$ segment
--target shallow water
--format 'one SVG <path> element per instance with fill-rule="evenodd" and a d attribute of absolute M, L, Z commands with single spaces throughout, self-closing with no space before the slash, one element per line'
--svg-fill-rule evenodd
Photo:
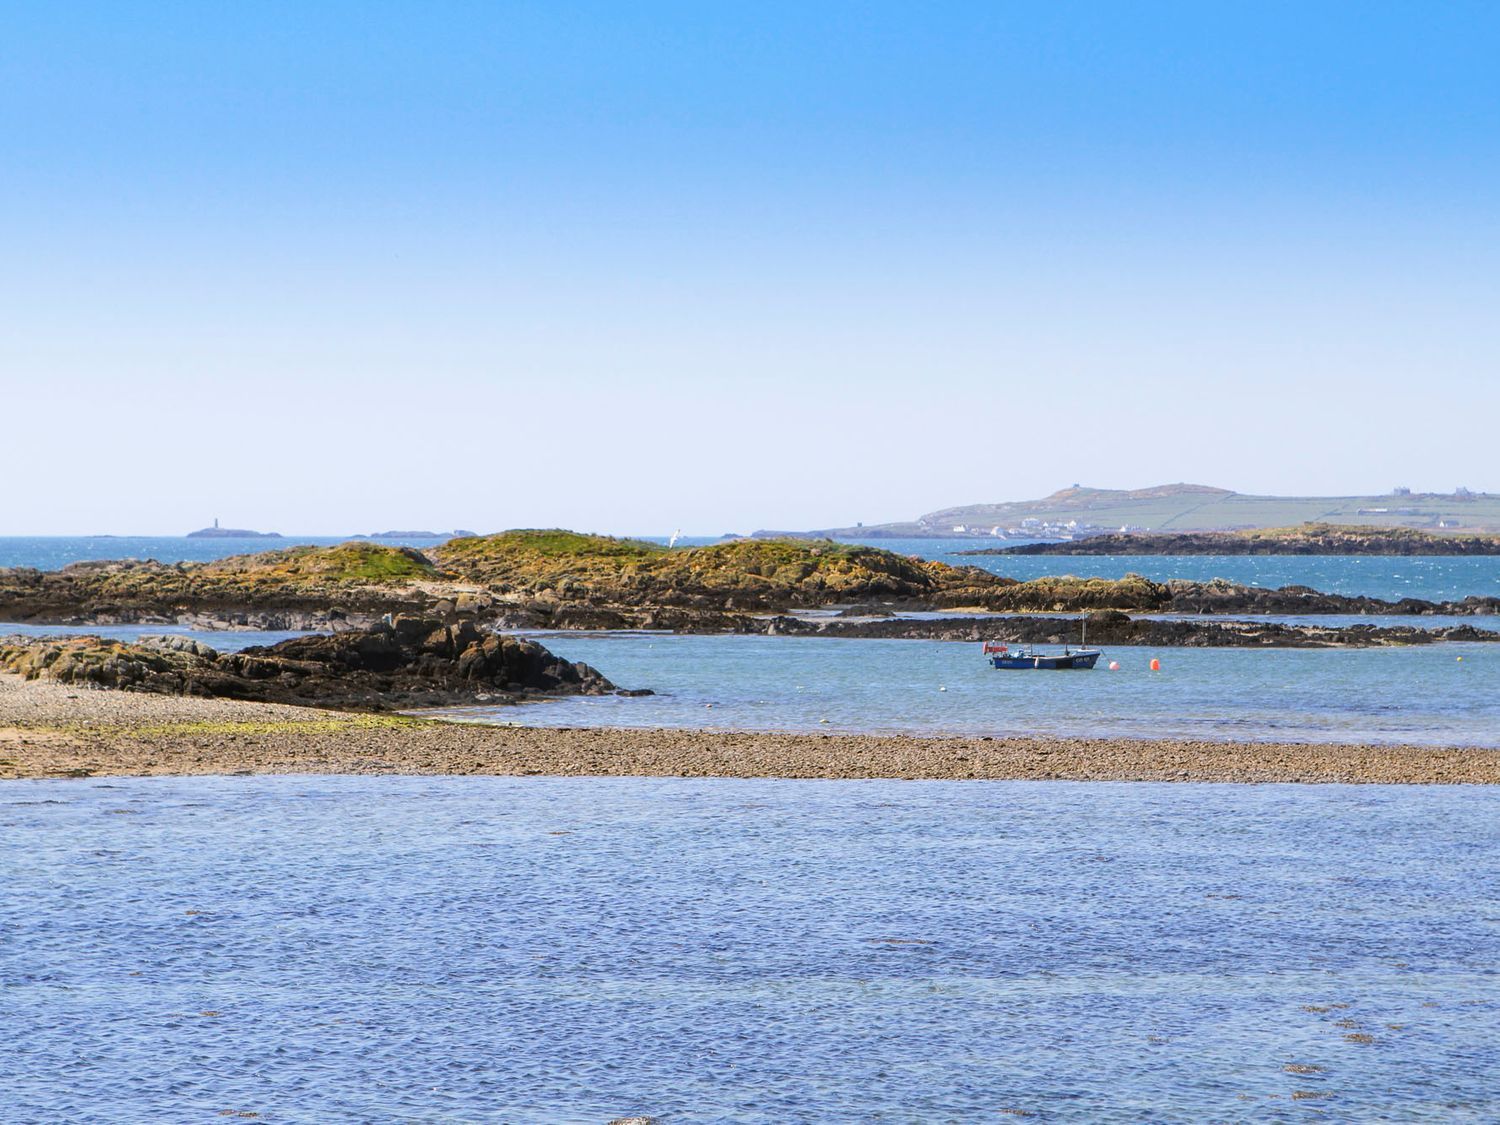
<path fill-rule="evenodd" d="M 7 1034 L 6 1121 L 208 1121 L 229 1110 L 280 1122 L 415 1121 L 603 1122 L 630 1112 L 668 1121 L 995 1121 L 1007 1109 L 1048 1121 L 1360 1120 L 1489 1121 L 1500 1115 L 1499 790 L 1461 787 L 727 781 L 723 780 L 292 777 L 0 783 L 0 998 Z"/>
<path fill-rule="evenodd" d="M 539 637 L 555 654 L 594 665 L 623 687 L 654 689 L 655 697 L 578 697 L 518 707 L 470 707 L 447 712 L 468 719 L 545 726 L 668 727 L 926 734 L 1108 736 L 1473 745 L 1500 748 L 1500 645 L 1479 643 L 1362 649 L 1217 649 L 1108 647 L 1096 670 L 1072 672 L 995 671 L 984 660 L 977 644 L 931 641 L 775 637 L 556 633 Z M 1153 657 L 1161 661 L 1160 673 L 1148 670 Z"/>

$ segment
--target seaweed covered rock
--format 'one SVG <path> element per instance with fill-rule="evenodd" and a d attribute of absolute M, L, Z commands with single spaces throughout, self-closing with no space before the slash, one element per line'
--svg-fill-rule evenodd
<path fill-rule="evenodd" d="M 397 616 L 369 629 L 296 638 L 274 645 L 221 654 L 193 640 L 154 638 L 128 643 L 91 636 L 33 641 L 16 638 L 0 644 L 0 668 L 26 677 L 120 689 L 375 711 L 476 702 L 511 702 L 544 695 L 609 693 L 618 689 L 590 665 L 565 661 L 534 641 L 482 631 L 470 620 L 449 623 L 433 618 Z"/>

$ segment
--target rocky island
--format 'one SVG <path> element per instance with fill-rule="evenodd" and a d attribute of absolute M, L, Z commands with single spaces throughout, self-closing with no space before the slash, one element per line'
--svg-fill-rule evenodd
<path fill-rule="evenodd" d="M 745 540 L 688 548 L 554 530 L 525 530 L 453 540 L 421 551 L 360 541 L 329 547 L 303 546 L 200 563 L 82 562 L 54 571 L 0 568 L 0 620 L 40 624 L 178 624 L 204 628 L 355 630 L 397 613 L 511 629 L 658 629 L 682 632 L 804 633 L 844 636 L 969 637 L 981 631 L 998 637 L 1046 627 L 1020 618 L 1084 613 L 1121 615 L 1099 619 L 1095 639 L 1112 643 L 1250 644 L 1248 626 L 1221 627 L 1199 621 L 1152 621 L 1161 615 L 1326 614 L 1401 616 L 1493 614 L 1500 611 L 1500 599 L 1486 596 L 1443 602 L 1347 597 L 1295 586 L 1272 590 L 1226 582 L 1156 582 L 1135 574 L 1113 579 L 1062 576 L 1020 581 L 971 567 L 917 559 L 872 547 L 825 541 Z M 1407 643 L 1414 631 L 1262 625 L 1255 643 Z"/>
<path fill-rule="evenodd" d="M 187 533 L 187 538 L 201 538 L 246 539 L 265 538 L 278 539 L 283 537 L 279 532 L 262 532 L 248 529 L 222 528 L 216 519 L 212 526 Z"/>
<path fill-rule="evenodd" d="M 965 556 L 1042 555 L 1075 556 L 1120 555 L 1192 555 L 1481 556 L 1500 556 L 1500 534 L 1440 534 L 1415 528 L 1309 523 L 1297 527 L 1220 532 L 1152 533 L 1137 532 L 1095 535 L 1063 542 L 1047 542 L 958 552 Z"/>

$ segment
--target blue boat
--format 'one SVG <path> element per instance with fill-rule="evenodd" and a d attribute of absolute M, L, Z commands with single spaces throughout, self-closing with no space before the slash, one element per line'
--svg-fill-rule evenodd
<path fill-rule="evenodd" d="M 1093 669 L 1102 654 L 1101 650 L 1087 648 L 1086 643 L 1086 619 L 1083 624 L 1082 647 L 1074 651 L 1065 644 L 1062 653 L 1050 653 L 1038 652 L 1030 645 L 1012 648 L 1006 644 L 995 642 L 984 642 L 983 651 L 993 668 L 1008 670 L 1056 670 Z"/>

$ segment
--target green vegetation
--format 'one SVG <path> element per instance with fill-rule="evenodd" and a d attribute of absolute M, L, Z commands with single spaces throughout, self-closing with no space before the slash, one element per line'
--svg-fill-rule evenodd
<path fill-rule="evenodd" d="M 793 540 L 736 540 L 710 546 L 671 550 L 655 544 L 568 532 L 526 530 L 452 541 L 433 551 L 439 563 L 453 575 L 503 594 L 515 593 L 597 603 L 682 605 L 711 603 L 740 608 L 803 606 L 870 597 L 912 598 L 928 596 L 965 580 L 987 586 L 997 581 L 981 572 L 924 562 L 875 548 L 825 541 Z"/>
<path fill-rule="evenodd" d="M 474 555 L 490 555 L 500 551 L 524 552 L 545 557 L 641 559 L 667 554 L 669 548 L 648 541 L 611 537 L 559 529 L 519 529 L 492 535 L 461 538 L 448 541 L 439 549 L 444 555 L 457 558 Z"/>
<path fill-rule="evenodd" d="M 350 542 L 329 547 L 305 546 L 229 558 L 203 564 L 191 569 L 204 577 L 231 576 L 268 584 L 299 584 L 307 582 L 338 585 L 387 585 L 413 582 L 435 577 L 438 573 L 426 556 L 413 549 L 358 542 Z"/>
<path fill-rule="evenodd" d="M 1109 609 L 1133 612 L 1161 610 L 1169 606 L 1172 595 L 1168 587 L 1132 572 L 1119 579 L 1069 577 L 1046 577 L 1005 586 L 989 594 L 983 602 L 985 608 L 997 611 L 1024 612 L 1078 612 Z"/>
<path fill-rule="evenodd" d="M 330 547 L 301 547 L 232 557 L 205 563 L 167 564 L 131 561 L 80 563 L 56 572 L 0 571 L 0 603 L 41 597 L 69 604 L 114 603 L 178 606 L 198 602 L 256 605 L 268 597 L 307 600 L 369 588 L 405 587 L 443 577 L 427 558 L 416 550 L 365 543 L 348 543 Z"/>

